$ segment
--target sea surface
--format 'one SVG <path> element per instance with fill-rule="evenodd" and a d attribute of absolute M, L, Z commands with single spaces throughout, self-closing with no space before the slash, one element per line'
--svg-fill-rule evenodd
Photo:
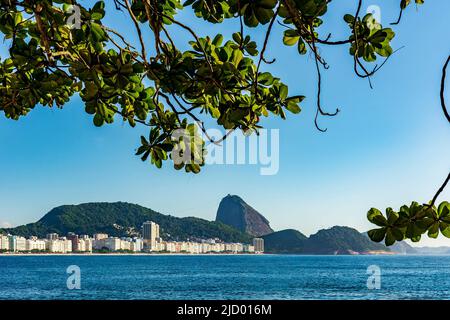
<path fill-rule="evenodd" d="M 196 299 L 398 299 L 450 299 L 450 256 L 306 256 L 284 255 L 219 255 L 203 256 L 187 255 L 85 256 L 0 256 L 0 299 Z M 75 273 L 67 274 L 68 266 L 77 266 L 80 271 L 80 277 Z M 68 289 L 72 287 L 79 283 L 80 289 Z M 382 272 L 378 278 L 378 271 Z"/>

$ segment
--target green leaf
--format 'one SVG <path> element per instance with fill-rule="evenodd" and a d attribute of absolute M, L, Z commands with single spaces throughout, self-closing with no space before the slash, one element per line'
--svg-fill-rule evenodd
<path fill-rule="evenodd" d="M 104 119 L 102 115 L 97 113 L 97 115 L 96 113 L 93 119 L 94 125 L 98 127 L 102 126 L 104 123 Z"/>
<path fill-rule="evenodd" d="M 439 225 L 440 230 L 443 235 L 448 238 L 450 238 L 450 224 L 444 222 L 440 222 Z"/>
<path fill-rule="evenodd" d="M 307 53 L 307 48 L 305 42 L 300 38 L 298 42 L 298 50 L 299 54 L 303 55 Z"/>
<path fill-rule="evenodd" d="M 386 209 L 387 221 L 389 225 L 393 225 L 398 219 L 399 218 L 399 214 L 394 211 L 393 210 L 392 208 L 388 208 Z"/>
<path fill-rule="evenodd" d="M 446 201 L 443 201 L 438 207 L 437 212 L 437 216 L 441 218 L 446 218 L 450 216 L 450 203 Z"/>
<path fill-rule="evenodd" d="M 293 30 L 289 29 L 284 32 L 283 41 L 284 44 L 288 46 L 292 46 L 296 44 L 299 41 L 300 37 L 297 31 L 298 30 Z"/>
<path fill-rule="evenodd" d="M 396 240 L 391 230 L 392 229 L 388 229 L 386 232 L 385 243 L 386 246 L 390 246 L 394 244 Z"/>
<path fill-rule="evenodd" d="M 429 229 L 428 232 L 428 236 L 431 238 L 437 238 L 439 234 L 439 229 L 440 225 L 439 222 L 435 222 Z"/>
<path fill-rule="evenodd" d="M 286 106 L 286 109 L 295 114 L 297 114 L 301 112 L 301 108 L 300 107 L 297 103 L 293 101 L 289 101 Z"/>
<path fill-rule="evenodd" d="M 280 86 L 280 98 L 283 100 L 287 98 L 288 94 L 288 87 L 286 85 L 282 84 Z"/>
<path fill-rule="evenodd" d="M 402 241 L 404 238 L 404 234 L 401 229 L 393 227 L 393 228 L 390 229 L 392 234 L 394 237 L 396 241 Z"/>
<path fill-rule="evenodd" d="M 354 22 L 354 18 L 353 16 L 349 14 L 345 14 L 343 18 L 345 22 L 350 23 L 348 24 L 353 24 Z"/>
<path fill-rule="evenodd" d="M 386 234 L 386 228 L 380 228 L 378 229 L 373 229 L 369 231 L 368 230 L 368 235 L 371 240 L 375 242 L 381 242 L 384 238 Z"/>
<path fill-rule="evenodd" d="M 258 83 L 265 85 L 269 85 L 268 86 L 273 84 L 274 80 L 273 76 L 268 72 L 263 72 L 265 73 L 260 73 L 258 76 Z"/>
<path fill-rule="evenodd" d="M 425 230 L 422 229 L 417 226 L 416 223 L 412 222 L 407 226 L 406 233 L 406 237 L 414 241 L 414 239 L 420 239 L 421 235 Z"/>
<path fill-rule="evenodd" d="M 92 22 L 90 26 L 91 28 L 91 32 L 92 36 L 95 41 L 106 41 L 107 39 L 105 31 L 103 30 L 99 24 Z"/>
<path fill-rule="evenodd" d="M 91 19 L 96 20 L 101 20 L 104 16 L 104 14 L 97 12 L 95 12 L 91 14 Z"/>
<path fill-rule="evenodd" d="M 213 40 L 212 43 L 216 46 L 221 46 L 223 41 L 223 35 L 221 34 L 217 34 Z"/>
<path fill-rule="evenodd" d="M 367 214 L 367 218 L 370 222 L 379 226 L 387 226 L 388 224 L 387 220 L 386 219 L 379 210 L 375 208 L 371 208 L 368 212 Z"/>
<path fill-rule="evenodd" d="M 235 32 L 237 33 L 233 33 L 232 37 L 234 41 L 238 44 L 240 44 L 242 41 L 242 37 L 240 32 Z"/>

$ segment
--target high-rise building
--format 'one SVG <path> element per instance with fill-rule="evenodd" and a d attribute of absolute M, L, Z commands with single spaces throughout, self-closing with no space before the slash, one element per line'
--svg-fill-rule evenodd
<path fill-rule="evenodd" d="M 105 245 L 104 246 L 111 251 L 117 251 L 121 249 L 121 239 L 114 237 L 110 237 L 106 239 L 104 239 L 105 243 Z"/>
<path fill-rule="evenodd" d="M 0 251 L 5 251 L 9 250 L 9 240 L 7 236 L 1 235 L 0 236 Z"/>
<path fill-rule="evenodd" d="M 143 247 L 143 243 L 142 239 L 138 238 L 135 238 L 131 243 L 130 247 L 131 251 L 138 252 L 142 251 Z"/>
<path fill-rule="evenodd" d="M 93 240 L 88 238 L 83 238 L 78 240 L 77 249 L 80 252 L 92 252 L 93 246 Z"/>
<path fill-rule="evenodd" d="M 47 234 L 46 238 L 49 240 L 57 240 L 59 237 L 60 236 L 56 233 L 51 233 Z"/>
<path fill-rule="evenodd" d="M 48 240 L 46 243 L 46 250 L 47 250 L 52 253 L 67 253 L 72 252 L 72 241 L 65 239 L 58 239 L 54 240 Z"/>
<path fill-rule="evenodd" d="M 93 242 L 93 249 L 98 250 L 100 250 L 106 248 L 105 245 L 105 243 L 106 239 L 102 239 L 98 240 L 99 239 L 94 239 Z"/>
<path fill-rule="evenodd" d="M 78 245 L 79 243 L 79 236 L 72 232 L 69 232 L 66 238 L 72 242 L 72 251 L 79 251 Z"/>
<path fill-rule="evenodd" d="M 253 244 L 255 253 L 263 253 L 264 251 L 264 239 L 260 238 L 254 238 L 253 240 Z"/>
<path fill-rule="evenodd" d="M 11 235 L 7 238 L 9 238 L 9 250 L 13 252 L 24 251 L 26 251 L 26 239 L 23 237 L 15 236 Z"/>
<path fill-rule="evenodd" d="M 127 251 L 131 250 L 131 241 L 130 241 L 126 239 L 121 239 L 120 248 L 120 250 L 127 250 Z"/>
<path fill-rule="evenodd" d="M 35 251 L 33 250 L 41 251 L 45 251 L 46 249 L 46 243 L 44 240 L 40 240 L 35 237 L 31 237 L 30 239 L 26 240 L 26 251 Z"/>
<path fill-rule="evenodd" d="M 157 242 L 159 242 L 159 225 L 151 221 L 147 221 L 143 223 L 142 230 L 143 237 L 144 243 L 144 248 L 151 251 L 157 251 Z"/>

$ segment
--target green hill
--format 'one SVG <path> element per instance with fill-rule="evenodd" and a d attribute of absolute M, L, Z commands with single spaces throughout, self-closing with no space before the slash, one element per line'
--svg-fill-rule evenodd
<path fill-rule="evenodd" d="M 348 254 L 352 252 L 357 252 L 362 253 L 370 251 L 390 251 L 382 244 L 373 242 L 355 229 L 341 226 L 335 226 L 329 229 L 320 230 L 315 234 L 310 236 L 305 247 L 305 253 L 310 254 Z"/>
<path fill-rule="evenodd" d="M 365 253 L 371 251 L 390 251 L 384 245 L 372 242 L 365 236 L 353 228 L 336 226 L 329 229 L 321 230 L 308 238 L 298 231 L 290 229 L 277 232 L 264 236 L 265 244 L 265 251 L 269 253 L 292 254 L 351 254 L 352 252 Z"/>
<path fill-rule="evenodd" d="M 265 248 L 265 251 L 269 253 L 303 253 L 305 250 L 305 244 L 308 238 L 300 232 L 292 229 L 288 229 L 272 233 L 268 235 L 263 236 Z"/>
<path fill-rule="evenodd" d="M 193 217 L 181 218 L 165 215 L 139 205 L 121 202 L 114 203 L 89 203 L 77 205 L 65 205 L 53 209 L 37 222 L 10 229 L 5 229 L 6 232 L 27 237 L 34 235 L 40 237 L 44 237 L 49 233 L 56 233 L 63 235 L 72 232 L 91 235 L 95 233 L 106 233 L 113 236 L 124 236 L 136 234 L 140 229 L 143 222 L 150 220 L 159 224 L 161 237 L 166 240 L 186 240 L 190 238 L 218 238 L 227 242 L 242 242 L 247 243 L 251 241 L 250 236 L 219 222 L 213 222 Z"/>

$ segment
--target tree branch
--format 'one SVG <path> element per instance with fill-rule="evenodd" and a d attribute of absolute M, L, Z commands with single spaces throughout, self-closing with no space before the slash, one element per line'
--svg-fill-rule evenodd
<path fill-rule="evenodd" d="M 445 103 L 445 99 L 444 92 L 445 86 L 446 70 L 448 65 L 450 61 L 450 54 L 443 67 L 442 74 L 441 86 L 440 95 L 441 105 L 445 116 L 450 123 L 450 116 L 446 107 Z M 448 184 L 450 180 L 450 172 L 442 185 L 438 190 L 434 196 L 429 206 L 433 207 L 437 200 L 440 194 L 441 194 Z"/>
<path fill-rule="evenodd" d="M 439 196 L 443 191 L 446 187 L 447 185 L 450 181 L 450 172 L 446 179 L 442 185 L 438 190 L 434 196 L 431 202 L 428 206 L 431 207 L 433 207 L 435 204 Z"/>
<path fill-rule="evenodd" d="M 443 68 L 442 73 L 441 85 L 440 94 L 441 105 L 445 116 L 448 121 L 449 123 L 450 121 L 450 115 L 445 103 L 445 96 L 444 94 L 445 88 L 446 70 L 448 65 L 450 61 L 450 54 L 446 61 Z"/>

